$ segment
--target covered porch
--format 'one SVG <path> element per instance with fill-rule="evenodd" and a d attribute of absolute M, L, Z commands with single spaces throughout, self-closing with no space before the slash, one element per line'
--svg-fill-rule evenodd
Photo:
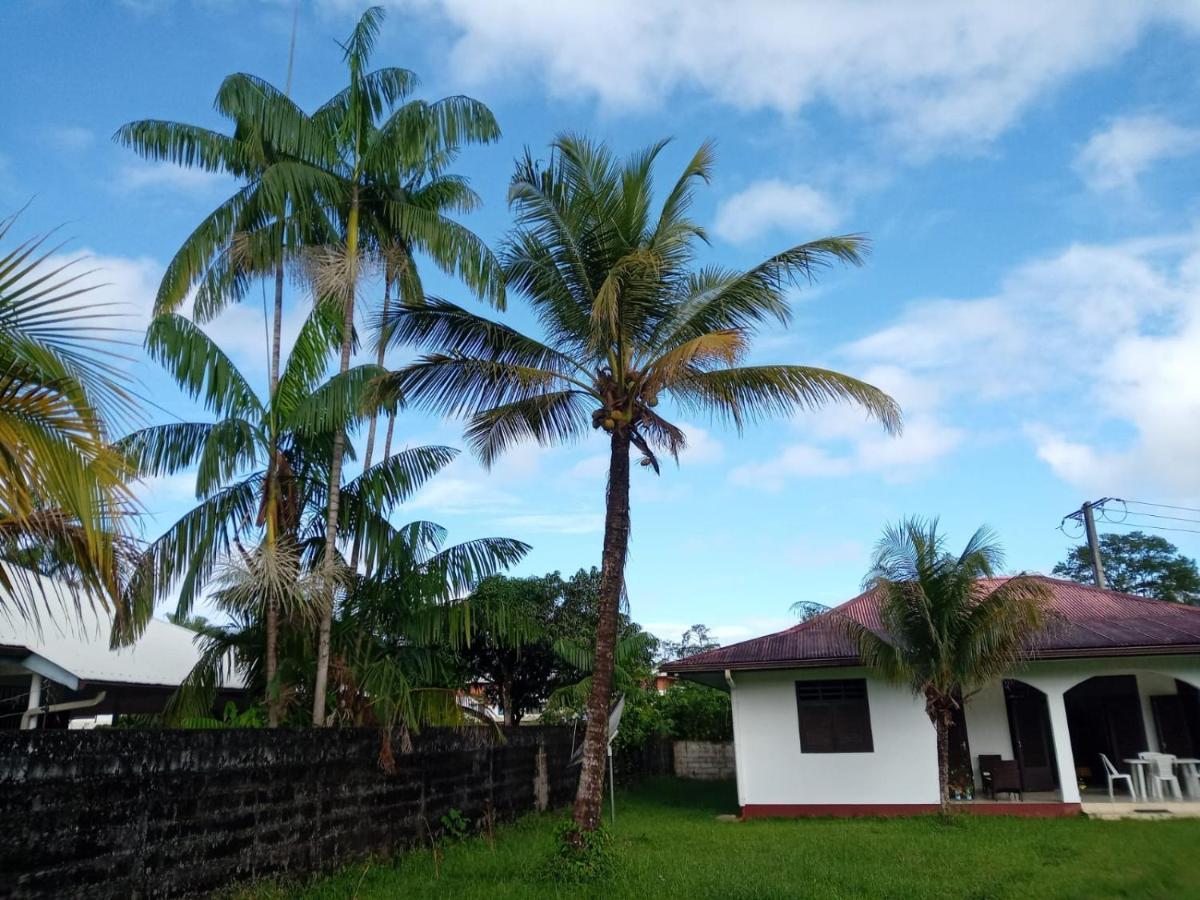
<path fill-rule="evenodd" d="M 951 788 L 959 803 L 978 813 L 1045 815 L 1076 813 L 1146 815 L 1200 814 L 1200 661 L 1193 657 L 1161 657 L 1040 660 L 966 698 L 951 735 Z M 1170 754 L 1176 759 L 1167 766 L 1178 782 L 1179 796 L 1175 796 L 1174 786 L 1155 777 L 1161 770 L 1141 755 L 1148 753 Z M 1110 802 L 1105 757 L 1118 775 L 1131 776 L 1114 780 Z M 991 767 L 999 772 L 994 785 L 1005 789 L 992 793 Z"/>

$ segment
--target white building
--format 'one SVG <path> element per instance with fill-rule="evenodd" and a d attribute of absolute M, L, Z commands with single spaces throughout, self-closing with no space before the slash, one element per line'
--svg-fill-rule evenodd
<path fill-rule="evenodd" d="M 1057 624 L 1028 644 L 1028 659 L 1005 678 L 968 697 L 951 736 L 951 784 L 982 801 L 985 789 L 979 757 L 1015 761 L 1022 791 L 1011 803 L 975 802 L 974 811 L 1042 815 L 1074 814 L 1080 810 L 1081 787 L 1107 789 L 1101 752 L 1124 771 L 1143 772 L 1137 753 L 1150 750 L 1192 759 L 1200 753 L 1200 609 L 1101 590 L 1071 582 L 1042 578 L 1052 592 Z M 879 633 L 878 594 L 870 591 L 828 613 L 784 631 L 704 653 L 663 666 L 664 671 L 728 690 L 732 697 L 739 802 L 744 816 L 903 814 L 937 809 L 939 797 L 935 732 L 920 700 L 906 687 L 885 682 L 863 667 L 835 616 L 846 615 Z M 1179 779 L 1187 787 L 1190 770 Z"/>
<path fill-rule="evenodd" d="M 143 633 L 131 646 L 111 647 L 111 618 L 107 612 L 86 600 L 78 611 L 68 596 L 49 596 L 50 609 L 42 611 L 39 623 L 0 611 L 0 729 L 49 727 L 78 728 L 111 723 L 120 715 L 160 713 L 169 697 L 197 663 L 201 655 L 193 631 L 153 618 Z M 242 696 L 242 680 L 235 675 L 223 683 L 219 702 Z"/>

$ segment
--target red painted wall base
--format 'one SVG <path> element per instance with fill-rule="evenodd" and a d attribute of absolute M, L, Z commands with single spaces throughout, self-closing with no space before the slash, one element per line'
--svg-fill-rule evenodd
<path fill-rule="evenodd" d="M 748 804 L 741 807 L 741 818 L 746 819 L 760 818 L 833 817 L 894 817 L 924 815 L 939 812 L 939 804 Z M 1014 802 L 1013 803 L 954 803 L 954 811 L 977 815 L 993 815 L 1047 818 L 1077 816 L 1082 812 L 1080 803 Z"/>

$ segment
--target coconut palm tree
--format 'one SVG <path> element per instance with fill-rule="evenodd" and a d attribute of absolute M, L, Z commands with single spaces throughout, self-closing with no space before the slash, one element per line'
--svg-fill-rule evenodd
<path fill-rule="evenodd" d="M 307 318 L 283 367 L 277 387 L 264 402 L 257 397 L 248 380 L 198 325 L 174 313 L 156 317 L 146 334 L 147 353 L 163 365 L 190 397 L 202 401 L 218 418 L 213 422 L 174 422 L 141 429 L 118 442 L 131 465 L 141 477 L 170 475 L 196 467 L 198 505 L 148 547 L 131 589 L 157 600 L 178 589 L 177 613 L 185 616 L 215 571 L 232 553 L 265 544 L 257 553 L 262 560 L 275 563 L 287 554 L 275 544 L 299 545 L 311 520 L 304 517 L 327 489 L 329 466 L 335 434 L 362 419 L 369 384 L 383 371 L 372 365 L 357 366 L 326 380 L 324 376 L 332 350 L 341 343 L 341 309 L 322 304 Z M 457 454 L 451 447 L 418 447 L 398 453 L 361 474 L 351 485 L 352 497 L 363 491 L 390 503 L 407 496 Z M 275 667 L 278 611 L 275 600 L 288 596 L 283 589 L 262 591 L 266 601 L 265 681 L 273 696 L 278 690 Z M 279 722 L 278 705 L 269 703 L 270 723 Z"/>
<path fill-rule="evenodd" d="M 936 520 L 909 519 L 886 529 L 876 548 L 867 584 L 879 592 L 882 632 L 878 633 L 844 616 L 840 621 L 857 645 L 862 662 L 892 682 L 908 685 L 925 703 L 925 709 L 936 731 L 942 813 L 949 812 L 949 735 L 955 712 L 965 697 L 1009 671 L 1021 659 L 1024 642 L 1047 624 L 1050 595 L 1044 584 L 1024 574 L 994 581 L 1003 563 L 1003 552 L 994 535 L 987 527 L 978 529 L 958 556 L 949 552 Z"/>
<path fill-rule="evenodd" d="M 703 145 L 655 209 L 652 175 L 663 141 L 621 162 L 603 145 L 569 134 L 554 141 L 550 163 L 542 170 L 528 151 L 517 167 L 508 193 L 517 221 L 501 252 L 508 285 L 526 294 L 547 338 L 541 341 L 443 300 L 401 305 L 383 326 L 393 342 L 423 344 L 435 350 L 381 383 L 381 392 L 438 412 L 470 416 L 465 437 L 486 466 L 519 442 L 570 443 L 596 429 L 604 432 L 610 447 L 599 615 L 584 760 L 574 814 L 577 829 L 592 830 L 599 825 L 617 622 L 629 536 L 630 448 L 639 452 L 641 464 L 659 470 L 659 452 L 677 456 L 687 438 L 660 404 L 670 398 L 674 410 L 709 414 L 740 427 L 761 417 L 842 402 L 858 404 L 890 430 L 899 428 L 899 410 L 891 398 L 870 385 L 834 371 L 795 365 L 742 365 L 757 329 L 767 322 L 788 322 L 791 311 L 786 289 L 795 279 L 808 280 L 830 262 L 859 263 L 864 243 L 858 236 L 828 238 L 789 248 L 748 271 L 693 266 L 704 232 L 688 215 L 696 182 L 710 179 L 712 147 Z"/>
<path fill-rule="evenodd" d="M 124 583 L 129 552 L 125 518 L 132 505 L 123 460 L 109 445 L 110 424 L 123 421 L 134 409 L 134 399 L 115 344 L 124 343 L 123 330 L 110 324 L 120 311 L 89 300 L 88 272 L 77 269 L 79 259 L 62 263 L 52 258 L 61 246 L 48 246 L 45 234 L 0 250 L 0 593 L 15 614 L 36 622 L 51 600 L 39 576 L 51 575 L 72 585 L 77 609 L 86 600 L 114 611 L 116 625 L 134 627 L 150 610 L 129 608 Z M 0 249 L 6 244 L 16 215 L 0 220 Z"/>

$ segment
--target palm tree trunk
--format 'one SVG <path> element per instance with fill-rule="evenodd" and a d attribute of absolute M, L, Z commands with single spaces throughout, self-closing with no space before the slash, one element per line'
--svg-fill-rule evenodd
<path fill-rule="evenodd" d="M 930 689 L 926 694 L 926 711 L 935 728 L 936 738 L 939 787 L 939 800 L 942 815 L 948 815 L 950 811 L 949 788 L 949 747 L 950 711 L 943 700 Z"/>
<path fill-rule="evenodd" d="M 383 450 L 382 459 L 390 459 L 395 421 L 396 416 L 394 412 L 389 412 L 388 417 L 388 423 Z"/>
<path fill-rule="evenodd" d="M 284 276 L 284 267 L 281 259 L 277 264 L 275 274 L 275 284 L 273 329 L 270 371 L 270 394 L 274 395 L 278 385 L 280 374 L 281 350 L 281 335 L 283 308 Z"/>
<path fill-rule="evenodd" d="M 373 461 L 373 454 L 377 431 L 378 409 L 372 411 L 370 418 L 367 438 L 363 457 L 362 472 L 369 471 Z M 355 537 L 351 555 L 350 567 L 352 571 L 357 571 L 358 563 L 361 549 L 361 533 L 357 533 Z M 382 307 L 382 318 L 386 319 L 389 310 L 390 300 L 390 279 L 385 273 L 385 286 Z M 384 366 L 385 352 L 385 344 L 381 338 L 376 361 L 380 368 Z"/>
<path fill-rule="evenodd" d="M 314 686 L 313 707 L 313 725 L 319 727 L 325 724 L 326 696 L 329 664 L 335 580 L 337 529 L 339 512 L 341 475 L 345 448 L 345 430 L 340 428 L 335 437 L 329 479 L 329 493 L 324 554 L 325 585 L 318 639 L 317 667 Z M 357 194 L 355 189 L 348 218 L 346 252 L 350 272 L 344 300 L 342 341 L 339 370 L 340 375 L 346 373 L 350 367 L 355 301 L 359 212 Z"/>
<path fill-rule="evenodd" d="M 266 649 L 265 672 L 267 684 L 267 698 L 268 727 L 273 728 L 279 726 L 280 718 L 278 687 L 276 681 L 278 666 L 278 599 L 272 591 L 267 598 L 265 627 L 266 631 Z M 270 370 L 270 393 L 272 400 L 271 409 L 273 414 L 275 409 L 274 400 L 280 376 L 281 354 L 281 327 L 283 310 L 284 269 L 281 257 L 276 267 Z M 277 496 L 270 496 L 268 500 L 268 540 L 273 544 L 277 537 Z M 270 449 L 273 459 L 278 449 L 273 445 Z M 274 492 L 275 487 L 273 483 L 267 486 L 268 491 Z M 276 432 L 272 426 L 272 435 Z"/>
<path fill-rule="evenodd" d="M 609 478 L 606 497 L 606 512 L 599 600 L 599 609 L 592 677 L 592 687 L 587 706 L 587 725 L 584 742 L 580 779 L 573 812 L 575 827 L 581 831 L 593 831 L 599 827 L 601 820 L 608 734 L 608 720 L 612 689 L 619 608 L 622 591 L 630 528 L 629 492 L 630 478 L 629 460 L 630 438 L 623 428 L 612 433 Z"/>

